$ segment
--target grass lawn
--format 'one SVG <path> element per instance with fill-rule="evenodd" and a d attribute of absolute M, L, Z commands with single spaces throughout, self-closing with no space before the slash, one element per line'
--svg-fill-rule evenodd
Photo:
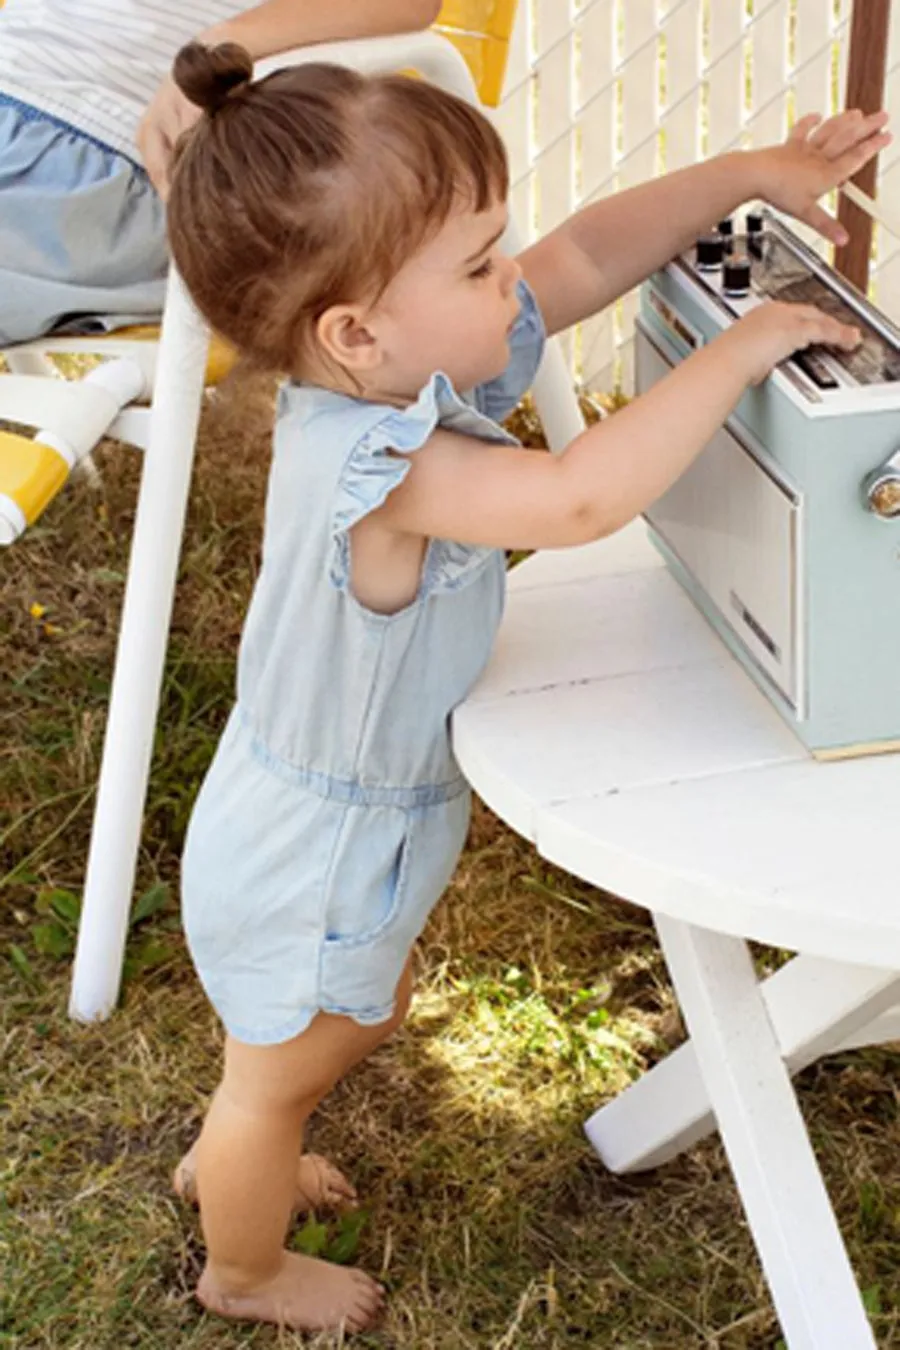
<path fill-rule="evenodd" d="M 338 1344 L 326 1336 L 313 1343 L 271 1328 L 237 1328 L 203 1314 L 190 1295 L 203 1258 L 197 1217 L 169 1193 L 169 1172 L 194 1135 L 217 1076 L 219 1031 L 186 957 L 177 918 L 178 856 L 191 805 L 232 698 L 235 650 L 256 563 L 268 446 L 268 391 L 240 382 L 206 417 L 183 561 L 140 860 L 137 906 L 121 1010 L 107 1024 L 79 1028 L 64 1015 L 74 920 L 82 880 L 139 468 L 138 455 L 113 446 L 100 450 L 101 490 L 78 480 L 1 563 L 3 663 L 0 858 L 0 1345 L 6 1350 L 190 1350 Z M 365 1201 L 360 1222 L 342 1223 L 319 1216 L 299 1225 L 292 1240 L 302 1249 L 358 1262 L 385 1279 L 391 1299 L 384 1325 L 355 1344 L 395 1350 L 526 1350 L 601 1347 L 629 1350 L 775 1350 L 780 1336 L 723 1153 L 714 1140 L 655 1173 L 619 1179 L 606 1173 L 581 1135 L 582 1119 L 678 1042 L 683 1033 L 647 916 L 549 868 L 484 808 L 476 805 L 468 848 L 418 952 L 418 997 L 407 1029 L 337 1089 L 312 1122 L 310 1145 L 334 1158 L 354 1179 Z M 882 1346 L 900 1346 L 900 1156 L 894 1052 L 872 1049 L 827 1061 L 802 1075 L 800 1097 Z"/>

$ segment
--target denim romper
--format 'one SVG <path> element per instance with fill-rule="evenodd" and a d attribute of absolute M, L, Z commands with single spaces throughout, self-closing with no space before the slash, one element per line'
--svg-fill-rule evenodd
<path fill-rule="evenodd" d="M 467 831 L 471 800 L 451 749 L 448 718 L 485 668 L 502 614 L 506 560 L 501 550 L 432 539 L 428 545 L 416 599 L 391 616 L 363 608 L 350 592 L 350 530 L 402 481 L 410 465 L 404 458 L 423 446 L 438 425 L 491 442 L 518 443 L 496 423 L 514 407 L 536 373 L 544 342 L 544 327 L 530 290 L 520 282 L 521 311 L 510 338 L 510 363 L 503 375 L 460 398 L 442 372 L 434 375 L 412 405 L 401 410 L 302 384 L 282 389 L 275 433 L 262 561 L 241 644 L 235 705 L 194 809 L 183 858 L 183 914 L 189 948 L 204 988 L 229 1033 L 245 1043 L 274 1044 L 302 1033 L 318 1011 L 345 1015 L 366 1026 L 392 1015 L 396 986 L 414 942 L 454 871 Z"/>

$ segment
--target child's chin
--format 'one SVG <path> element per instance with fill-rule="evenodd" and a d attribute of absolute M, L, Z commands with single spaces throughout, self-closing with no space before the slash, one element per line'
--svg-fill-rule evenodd
<path fill-rule="evenodd" d="M 472 386 L 483 384 L 500 377 L 506 370 L 510 361 L 510 353 L 508 340 L 500 344 L 497 354 L 490 360 L 486 359 L 481 368 L 475 380 L 471 381 Z"/>
<path fill-rule="evenodd" d="M 455 368 L 449 364 L 445 369 L 455 389 L 460 392 L 472 389 L 497 378 L 504 373 L 510 363 L 510 352 L 507 337 L 497 344 L 493 352 L 485 354 L 481 360 L 470 362 L 464 370 L 461 366 Z"/>

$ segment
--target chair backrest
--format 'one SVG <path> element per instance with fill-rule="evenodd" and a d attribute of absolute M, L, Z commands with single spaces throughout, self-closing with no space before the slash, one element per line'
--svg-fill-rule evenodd
<path fill-rule="evenodd" d="M 496 106 L 501 98 L 511 36 L 517 8 L 518 0 L 445 0 L 434 27 L 450 39 L 465 58 L 472 72 L 481 101 L 489 106 Z"/>

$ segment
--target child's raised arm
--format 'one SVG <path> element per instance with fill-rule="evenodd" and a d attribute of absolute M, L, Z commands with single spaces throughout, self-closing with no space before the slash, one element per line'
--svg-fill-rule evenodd
<path fill-rule="evenodd" d="M 891 141 L 884 129 L 888 115 L 882 111 L 867 117 L 853 110 L 821 122 L 816 114 L 801 119 L 783 144 L 754 151 L 728 153 L 618 194 L 580 211 L 520 256 L 523 272 L 536 295 L 550 333 L 561 331 L 605 307 L 664 264 L 743 202 L 761 198 L 810 225 L 836 244 L 845 242 L 843 228 L 818 205 L 819 198 L 856 172 Z"/>
<path fill-rule="evenodd" d="M 768 301 L 681 363 L 672 373 L 611 418 L 585 431 L 559 457 L 494 444 L 439 430 L 422 450 L 409 456 L 410 468 L 403 482 L 369 519 L 371 527 L 400 534 L 452 539 L 458 542 L 508 548 L 562 547 L 587 542 L 614 532 L 650 506 L 683 472 L 729 415 L 748 385 L 762 380 L 779 360 L 815 342 L 854 348 L 860 333 L 811 307 Z"/>

